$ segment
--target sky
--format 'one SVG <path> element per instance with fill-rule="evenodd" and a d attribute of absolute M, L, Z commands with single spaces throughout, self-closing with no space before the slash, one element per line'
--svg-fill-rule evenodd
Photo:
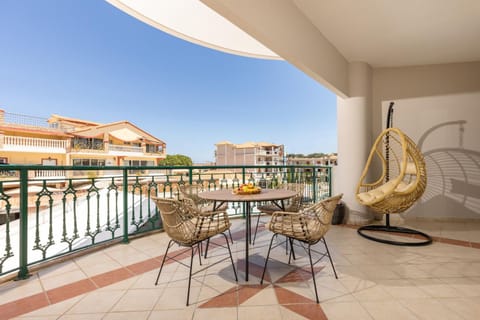
<path fill-rule="evenodd" d="M 285 61 L 256 59 L 234 55 L 210 49 L 173 37 L 130 16 L 104 1 L 96 0 L 0 0 L 0 108 L 6 112 L 47 118 L 54 114 L 102 123 L 126 120 L 167 143 L 167 154 L 182 154 L 191 157 L 195 163 L 214 161 L 215 143 L 227 140 L 237 144 L 250 141 L 283 144 L 287 153 L 337 152 L 336 96 L 331 92 Z"/>

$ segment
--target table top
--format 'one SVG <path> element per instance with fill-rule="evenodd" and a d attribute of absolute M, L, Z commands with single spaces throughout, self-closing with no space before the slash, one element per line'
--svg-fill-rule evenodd
<path fill-rule="evenodd" d="M 198 196 L 203 199 L 215 201 L 236 202 L 262 201 L 281 200 L 287 199 L 293 197 L 296 193 L 295 191 L 282 189 L 262 189 L 261 193 L 255 194 L 241 194 L 243 195 L 234 194 L 231 189 L 219 189 L 221 190 L 208 191 L 199 193 Z"/>

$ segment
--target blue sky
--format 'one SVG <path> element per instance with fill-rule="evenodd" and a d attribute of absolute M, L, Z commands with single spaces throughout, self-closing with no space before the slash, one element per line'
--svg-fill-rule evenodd
<path fill-rule="evenodd" d="M 285 61 L 262 60 L 237 56 L 202 47 L 176 38 L 141 22 L 103 1 L 93 0 L 72 1 L 62 0 L 0 0 L 0 107 L 7 112 L 43 117 L 55 114 L 104 123 L 127 120 L 166 142 L 168 154 L 182 154 L 190 156 L 195 162 L 214 161 L 215 143 L 226 140 L 236 143 L 251 141 L 261 141 L 284 144 L 288 153 L 337 152 L 336 125 L 336 96 Z"/>

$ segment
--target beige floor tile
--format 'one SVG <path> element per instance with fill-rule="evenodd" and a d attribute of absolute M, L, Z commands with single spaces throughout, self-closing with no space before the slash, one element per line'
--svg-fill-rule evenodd
<path fill-rule="evenodd" d="M 152 309 L 155 310 L 178 309 L 186 308 L 187 292 L 187 287 L 182 288 L 174 287 L 170 288 L 166 288 L 161 295 Z M 187 308 L 194 308 L 198 302 L 200 287 L 192 287 L 190 293 L 190 304 Z"/>
<path fill-rule="evenodd" d="M 401 279 L 407 279 L 427 278 L 431 277 L 431 275 L 414 264 L 404 264 L 400 263 L 398 264 L 389 266 L 390 270 L 396 273 L 400 276 Z"/>
<path fill-rule="evenodd" d="M 133 247 L 126 245 L 118 245 L 105 249 L 104 251 L 109 257 L 122 266 L 126 266 L 149 259 L 151 257 L 146 254 L 140 251 Z"/>
<path fill-rule="evenodd" d="M 361 278 L 351 277 L 343 279 L 339 279 L 339 283 L 340 281 L 346 289 L 348 293 L 353 293 L 358 292 L 375 287 L 377 283 L 370 280 L 366 280 Z"/>
<path fill-rule="evenodd" d="M 100 291 L 96 290 L 87 294 L 71 308 L 67 312 L 67 314 L 97 313 L 105 313 L 111 310 L 114 305 L 118 302 L 125 293 L 123 290 L 119 290 L 115 291 L 112 290 L 108 291 Z"/>
<path fill-rule="evenodd" d="M 273 287 L 270 286 L 263 289 L 259 292 L 244 302 L 243 301 L 242 306 L 259 306 L 278 305 L 278 301 L 274 290 Z"/>
<path fill-rule="evenodd" d="M 193 320 L 210 320 L 214 319 L 231 320 L 237 320 L 237 308 L 207 308 L 205 309 L 197 308 L 193 316 Z"/>
<path fill-rule="evenodd" d="M 145 311 L 152 310 L 159 297 L 161 296 L 161 292 L 157 290 L 153 289 L 130 289 L 120 298 L 111 310 L 112 312 Z"/>
<path fill-rule="evenodd" d="M 412 283 L 421 290 L 427 293 L 430 297 L 441 298 L 453 297 L 457 297 L 461 296 L 461 293 L 453 287 L 438 279 L 417 279 Z"/>
<path fill-rule="evenodd" d="M 222 286 L 210 286 L 210 283 L 207 284 L 209 285 L 205 285 L 200 288 L 200 292 L 196 302 L 196 304 L 200 305 L 207 302 L 212 299 L 232 289 L 232 285 Z"/>
<path fill-rule="evenodd" d="M 281 309 L 282 307 L 278 305 L 266 306 L 245 306 L 243 305 L 238 308 L 238 320 L 250 320 L 254 319 L 271 320 L 275 320 L 282 319 L 282 314 Z"/>
<path fill-rule="evenodd" d="M 28 279 L 21 281 L 9 281 L 1 284 L 0 288 L 1 304 L 6 303 L 20 299 L 35 294 L 40 293 L 44 290 L 40 281 L 36 275 L 34 275 Z"/>
<path fill-rule="evenodd" d="M 101 319 L 103 320 L 147 320 L 150 314 L 150 311 L 144 311 L 142 312 L 115 312 L 107 313 L 104 318 Z"/>
<path fill-rule="evenodd" d="M 378 320 L 386 320 L 384 319 L 393 320 L 410 320 L 419 319 L 416 315 L 403 306 L 401 303 L 394 301 L 384 301 L 380 302 L 376 301 L 368 301 L 364 302 L 361 302 L 361 304 L 367 311 L 373 319 Z"/>
<path fill-rule="evenodd" d="M 76 263 L 83 272 L 89 277 L 90 277 L 113 270 L 118 269 L 122 267 L 122 265 L 102 252 L 97 252 L 90 255 L 83 256 L 76 259 Z M 102 261 L 102 263 L 98 263 L 98 261 Z"/>
<path fill-rule="evenodd" d="M 383 279 L 401 279 L 400 275 L 388 268 L 388 265 L 361 265 L 357 267 L 362 271 L 365 276 L 366 279 L 376 280 Z"/>
<path fill-rule="evenodd" d="M 359 302 L 327 302 L 321 304 L 325 314 L 329 320 L 353 320 L 351 319 L 360 320 L 372 320 L 372 317 Z"/>
<path fill-rule="evenodd" d="M 455 312 L 467 320 L 475 320 L 479 319 L 480 311 L 480 299 L 476 298 L 452 298 L 448 299 L 441 299 L 440 302 L 444 304 L 446 307 Z"/>
<path fill-rule="evenodd" d="M 133 289 L 152 289 L 164 287 L 167 285 L 164 283 L 160 283 L 157 285 L 155 285 L 156 278 L 158 273 L 158 270 L 154 270 L 147 272 L 135 277 L 133 282 L 132 283 L 130 288 Z M 161 278 L 168 278 L 169 273 L 163 273 Z"/>
<path fill-rule="evenodd" d="M 281 317 L 277 319 L 288 320 L 305 320 L 305 317 L 302 316 L 297 313 L 290 310 L 284 307 L 280 306 L 279 308 L 281 316 Z M 249 318 L 252 319 L 254 318 Z"/>
<path fill-rule="evenodd" d="M 480 278 L 476 277 L 464 277 L 460 278 L 445 278 L 439 279 L 449 285 L 459 292 L 462 297 L 480 297 Z"/>
<path fill-rule="evenodd" d="M 87 313 L 85 314 L 69 314 L 63 315 L 57 319 L 61 320 L 99 320 L 101 319 L 106 315 L 102 313 Z"/>
<path fill-rule="evenodd" d="M 372 287 L 357 291 L 352 293 L 353 296 L 359 301 L 379 301 L 392 300 L 393 297 L 381 286 L 377 285 Z"/>
<path fill-rule="evenodd" d="M 57 315 L 53 316 L 22 316 L 14 318 L 12 319 L 32 320 L 54 320 L 59 319 L 59 316 L 55 316 Z"/>
<path fill-rule="evenodd" d="M 467 263 L 463 264 L 461 271 L 460 271 L 463 276 L 470 277 L 480 277 L 480 251 L 478 254 L 479 259 L 477 259 L 477 262 L 475 262 Z"/>
<path fill-rule="evenodd" d="M 40 278 L 45 279 L 46 279 L 53 276 L 57 276 L 60 274 L 77 270 L 81 269 L 80 268 L 75 262 L 75 260 L 67 260 L 69 261 L 60 262 L 49 267 L 44 269 L 40 269 L 37 274 Z"/>
<path fill-rule="evenodd" d="M 432 297 L 426 291 L 422 290 L 416 286 L 413 281 L 405 280 L 387 280 L 379 281 L 379 285 L 386 291 L 395 299 L 410 299 L 427 298 Z"/>
<path fill-rule="evenodd" d="M 448 308 L 439 300 L 431 298 L 432 299 L 417 299 L 399 300 L 400 303 L 420 319 L 431 320 L 429 319 L 442 320 L 459 320 L 463 318 L 457 313 Z"/>
<path fill-rule="evenodd" d="M 179 320 L 192 320 L 194 311 L 196 309 L 192 308 L 185 308 L 183 309 L 159 310 L 153 310 L 147 319 L 151 320 L 155 320 L 162 319 L 168 320 L 172 319 Z M 212 320 L 214 319 L 209 319 Z"/>
<path fill-rule="evenodd" d="M 83 280 L 88 278 L 86 274 L 82 270 L 73 270 L 54 275 L 50 275 L 49 277 L 45 278 L 40 278 L 41 283 L 45 290 L 48 290 L 56 288 L 78 281 Z"/>

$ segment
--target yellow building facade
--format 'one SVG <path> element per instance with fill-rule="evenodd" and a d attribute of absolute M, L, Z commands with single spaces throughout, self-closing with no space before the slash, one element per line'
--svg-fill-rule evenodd
<path fill-rule="evenodd" d="M 104 124 L 57 115 L 53 115 L 48 119 L 10 113 L 0 110 L 0 164 L 38 165 L 49 166 L 53 165 L 78 166 L 155 166 L 166 157 L 166 143 L 127 121 L 122 121 Z"/>

